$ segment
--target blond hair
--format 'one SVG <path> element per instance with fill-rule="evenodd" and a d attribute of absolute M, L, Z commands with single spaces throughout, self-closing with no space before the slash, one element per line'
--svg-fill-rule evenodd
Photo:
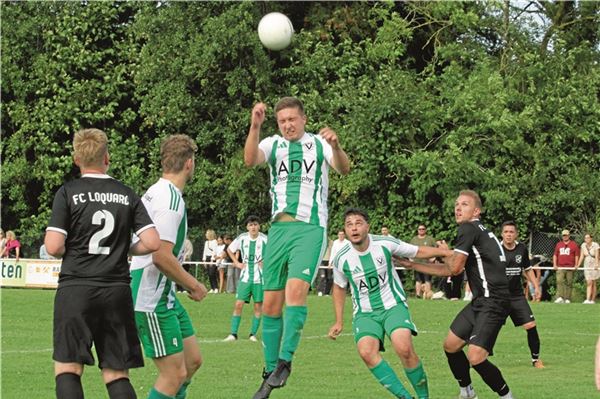
<path fill-rule="evenodd" d="M 187 160 L 193 158 L 194 154 L 197 150 L 197 145 L 188 135 L 182 134 L 175 134 L 167 137 L 161 145 L 161 165 L 164 173 L 176 173 L 182 171 Z"/>
<path fill-rule="evenodd" d="M 80 166 L 95 166 L 102 165 L 104 158 L 108 151 L 108 140 L 106 134 L 101 130 L 94 128 L 90 128 L 88 129 L 81 129 L 75 133 L 73 141 L 74 158 L 79 162 Z"/>
<path fill-rule="evenodd" d="M 213 229 L 208 229 L 206 232 L 206 238 L 209 240 L 215 240 L 217 238 L 216 233 Z"/>
<path fill-rule="evenodd" d="M 459 196 L 463 196 L 462 195 L 471 197 L 474 200 L 476 209 L 477 208 L 482 209 L 482 203 L 480 197 L 477 192 L 476 192 L 472 190 L 461 190 L 459 194 Z"/>
<path fill-rule="evenodd" d="M 8 230 L 6 233 L 6 238 L 12 240 L 16 240 L 16 235 L 13 230 Z"/>

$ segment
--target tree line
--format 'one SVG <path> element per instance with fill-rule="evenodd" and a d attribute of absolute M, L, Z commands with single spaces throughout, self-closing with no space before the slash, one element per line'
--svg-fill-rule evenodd
<path fill-rule="evenodd" d="M 39 243 L 49 218 L 54 193 L 63 182 L 78 176 L 70 155 L 73 132 L 82 127 L 99 127 L 110 135 L 111 175 L 142 192 L 159 177 L 159 145 L 163 136 L 182 132 L 194 137 L 198 145 L 197 172 L 185 195 L 192 238 L 200 239 L 206 227 L 235 233 L 247 215 L 256 214 L 267 223 L 271 211 L 266 168 L 245 169 L 242 152 L 252 105 L 259 100 L 271 106 L 262 135 L 277 133 L 272 108 L 279 97 L 293 95 L 304 101 L 308 118 L 307 130 L 316 132 L 326 124 L 336 130 L 353 168 L 348 177 L 330 176 L 330 229 L 338 229 L 345 206 L 359 206 L 369 211 L 374 228 L 386 224 L 395 235 L 409 239 L 418 223 L 425 223 L 438 238 L 453 238 L 453 202 L 460 188 L 473 188 L 483 196 L 487 224 L 498 226 L 505 219 L 514 219 L 523 231 L 591 230 L 600 233 L 599 195 L 600 191 L 600 85 L 599 50 L 600 2 L 504 1 L 484 2 L 2 2 L 2 145 L 2 228 L 15 230 L 25 246 Z M 272 10 L 288 14 L 296 30 L 291 47 L 279 52 L 268 51 L 259 43 L 256 28 L 261 17 Z"/>

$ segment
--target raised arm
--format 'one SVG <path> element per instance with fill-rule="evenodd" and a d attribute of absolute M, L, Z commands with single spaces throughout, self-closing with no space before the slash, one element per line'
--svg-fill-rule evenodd
<path fill-rule="evenodd" d="M 266 105 L 263 103 L 258 103 L 252 108 L 251 119 L 251 124 L 244 148 L 244 161 L 246 166 L 251 167 L 265 162 L 265 157 L 263 153 L 259 148 L 260 129 L 265 119 L 266 109 Z"/>
<path fill-rule="evenodd" d="M 333 156 L 331 166 L 339 173 L 343 175 L 347 175 L 350 170 L 350 165 L 349 160 L 346 153 L 342 149 L 338 139 L 337 134 L 333 130 L 328 127 L 324 127 L 326 128 L 321 129 L 319 133 L 323 139 L 325 139 L 332 148 Z"/>

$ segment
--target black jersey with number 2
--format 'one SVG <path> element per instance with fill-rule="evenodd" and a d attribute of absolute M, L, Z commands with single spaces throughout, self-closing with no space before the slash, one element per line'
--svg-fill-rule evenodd
<path fill-rule="evenodd" d="M 97 174 L 86 174 L 80 178 L 65 184 L 57 191 L 54 199 L 51 218 L 47 230 L 60 232 L 66 236 L 65 245 L 66 249 L 63 259 L 59 276 L 59 287 L 71 285 L 89 285 L 98 286 L 127 285 L 130 281 L 129 266 L 127 258 L 133 232 L 138 234 L 154 225 L 138 195 L 129 187 L 107 175 Z"/>
<path fill-rule="evenodd" d="M 507 299 L 509 295 L 508 286 L 508 281 L 506 275 L 506 258 L 501 244 L 494 234 L 486 229 L 478 219 L 460 224 L 458 230 L 458 235 L 455 242 L 454 250 L 468 256 L 465 267 L 470 288 L 471 288 L 474 298 L 481 297 Z"/>
<path fill-rule="evenodd" d="M 517 242 L 515 247 L 511 250 L 502 245 L 506 256 L 507 262 L 506 272 L 509 284 L 509 289 L 511 296 L 520 296 L 524 295 L 521 276 L 523 271 L 531 268 L 529 257 L 528 249 L 523 243 Z"/>

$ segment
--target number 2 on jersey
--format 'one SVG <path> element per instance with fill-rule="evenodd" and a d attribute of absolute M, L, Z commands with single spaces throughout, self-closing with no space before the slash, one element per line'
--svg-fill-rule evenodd
<path fill-rule="evenodd" d="M 114 217 L 109 211 L 105 210 L 99 210 L 94 213 L 92 217 L 92 224 L 97 225 L 101 225 L 103 220 L 105 220 L 104 227 L 99 231 L 94 234 L 91 238 L 89 244 L 89 253 L 97 255 L 106 255 L 110 254 L 110 247 L 104 246 L 100 246 L 100 241 L 105 238 L 111 235 L 114 229 Z"/>

